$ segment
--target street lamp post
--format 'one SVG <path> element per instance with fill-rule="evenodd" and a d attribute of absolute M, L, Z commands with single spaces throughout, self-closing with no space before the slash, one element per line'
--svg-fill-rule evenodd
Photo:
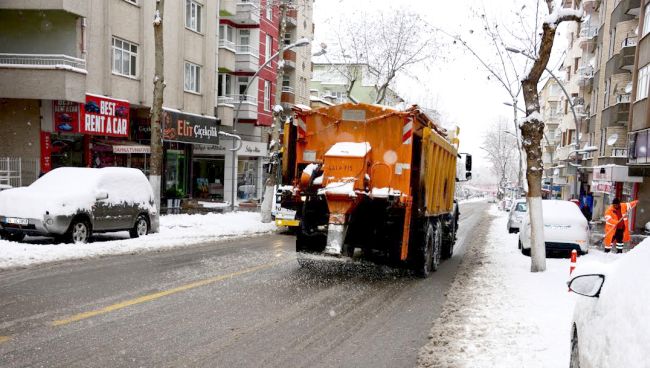
<path fill-rule="evenodd" d="M 566 97 L 571 110 L 576 128 L 576 136 L 575 141 L 576 149 L 578 149 L 580 144 L 580 123 L 578 119 L 575 111 L 575 107 L 573 101 L 571 97 L 565 88 L 563 84 L 556 76 L 552 71 L 545 67 L 545 71 L 557 82 Z M 509 47 L 505 48 L 509 52 L 520 54 L 529 59 L 536 61 L 536 59 L 522 50 L 517 49 Z M 574 194 L 575 198 L 579 198 L 580 190 L 579 192 L 578 170 L 576 167 L 575 179 L 575 183 Z M 579 166 L 579 159 L 577 154 L 575 160 L 576 166 Z"/>
<path fill-rule="evenodd" d="M 233 134 L 236 133 L 237 123 L 238 123 L 241 106 L 247 95 L 248 90 L 261 71 L 283 52 L 298 47 L 302 47 L 308 45 L 311 41 L 305 38 L 303 38 L 292 44 L 288 45 L 281 49 L 266 60 L 266 62 L 261 66 L 259 68 L 249 80 L 244 90 L 240 95 L 233 122 Z M 231 180 L 232 180 L 231 187 L 231 210 L 234 210 L 236 199 L 236 177 L 237 155 L 238 147 L 236 147 L 236 140 L 233 139 L 232 157 Z M 279 89 L 279 86 L 275 87 Z"/>

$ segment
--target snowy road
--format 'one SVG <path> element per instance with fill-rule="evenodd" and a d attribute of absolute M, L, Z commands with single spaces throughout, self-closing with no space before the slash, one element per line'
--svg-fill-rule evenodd
<path fill-rule="evenodd" d="M 160 252 L 117 256 L 47 265 L 20 270 L 0 271 L 0 367 L 30 366 L 113 366 L 300 367 L 403 367 L 416 365 L 418 349 L 426 343 L 431 323 L 437 316 L 469 241 L 480 241 L 489 228 L 487 203 L 463 203 L 459 237 L 454 257 L 441 265 L 440 270 L 427 280 L 415 278 L 398 271 L 356 263 L 315 270 L 300 269 L 295 260 L 293 236 L 267 235 Z"/>

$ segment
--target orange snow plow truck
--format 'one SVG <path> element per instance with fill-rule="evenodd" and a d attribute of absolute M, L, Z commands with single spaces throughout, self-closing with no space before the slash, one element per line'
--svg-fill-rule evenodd
<path fill-rule="evenodd" d="M 452 257 L 459 212 L 454 198 L 457 175 L 457 159 L 461 158 L 465 163 L 463 180 L 471 178 L 471 156 L 457 154 L 458 140 L 432 120 L 415 105 L 403 112 L 376 105 L 347 103 L 313 110 L 303 106 L 294 107 L 295 118 L 293 124 L 286 124 L 283 157 L 283 182 L 292 184 L 279 187 L 275 206 L 291 213 L 293 218 L 275 218 L 278 224 L 296 225 L 296 247 L 301 265 L 308 261 L 300 253 L 315 253 L 339 257 L 352 256 L 357 247 L 365 254 L 377 254 L 385 256 L 394 264 L 408 264 L 424 277 L 437 269 L 441 259 Z"/>

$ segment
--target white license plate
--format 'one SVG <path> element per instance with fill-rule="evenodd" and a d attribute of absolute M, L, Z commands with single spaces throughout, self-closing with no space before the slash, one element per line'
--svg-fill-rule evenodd
<path fill-rule="evenodd" d="M 7 217 L 9 218 L 6 218 L 5 222 L 9 224 L 24 225 L 28 225 L 28 219 L 17 218 L 13 218 Z"/>

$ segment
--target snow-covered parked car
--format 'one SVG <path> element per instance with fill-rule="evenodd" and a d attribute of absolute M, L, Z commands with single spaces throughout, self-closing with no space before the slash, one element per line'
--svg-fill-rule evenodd
<path fill-rule="evenodd" d="M 140 170 L 128 168 L 113 167 L 99 169 L 87 168 L 58 168 L 44 175 L 28 187 L 15 188 L 0 192 L 0 235 L 5 239 L 19 241 L 27 235 L 38 235 L 51 236 L 62 240 L 80 243 L 88 242 L 93 232 L 104 232 L 128 230 L 132 238 L 159 231 L 159 214 L 155 207 L 152 189 L 147 179 Z"/>
<path fill-rule="evenodd" d="M 519 232 L 520 228 L 525 216 L 527 216 L 527 204 L 525 199 L 520 199 L 515 201 L 508 218 L 507 227 L 509 233 L 515 233 Z"/>
<path fill-rule="evenodd" d="M 574 311 L 571 333 L 571 360 L 570 367 L 591 368 L 596 367 L 650 367 L 650 350 L 648 346 L 650 339 L 650 267 L 650 240 L 646 240 L 611 264 L 587 263 L 578 266 L 569 285 L 572 291 L 585 297 L 578 297 Z"/>
<path fill-rule="evenodd" d="M 544 231 L 544 239 L 547 252 L 553 252 L 577 250 L 581 254 L 587 253 L 590 241 L 590 231 L 588 222 L 578 207 L 572 202 L 560 200 L 542 200 L 543 219 Z M 520 228 L 519 237 L 519 247 L 524 255 L 530 255 L 531 231 L 529 216 L 525 216 Z"/>

